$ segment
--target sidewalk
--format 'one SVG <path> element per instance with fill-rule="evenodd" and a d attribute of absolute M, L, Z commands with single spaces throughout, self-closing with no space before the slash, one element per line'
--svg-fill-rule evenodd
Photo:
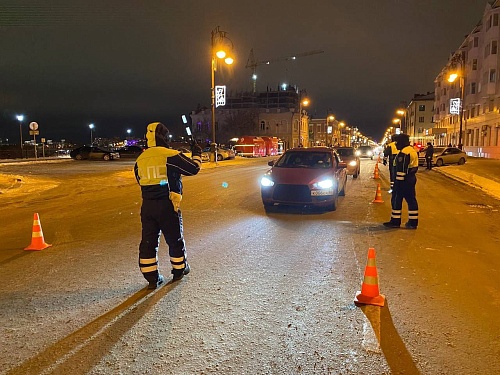
<path fill-rule="evenodd" d="M 434 167 L 433 170 L 468 185 L 482 190 L 495 198 L 500 200 L 500 160 L 496 159 L 489 159 L 468 157 L 467 162 L 463 165 L 452 165 L 440 167 Z"/>

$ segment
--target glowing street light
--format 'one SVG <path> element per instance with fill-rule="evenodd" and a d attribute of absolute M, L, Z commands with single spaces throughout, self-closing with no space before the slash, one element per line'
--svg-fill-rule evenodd
<path fill-rule="evenodd" d="M 462 139 L 463 125 L 463 103 L 464 99 L 465 77 L 465 53 L 461 52 L 455 59 L 460 62 L 460 68 L 459 73 L 451 73 L 448 78 L 448 82 L 452 83 L 459 78 L 460 93 L 459 114 L 459 129 L 458 148 L 463 149 Z"/>
<path fill-rule="evenodd" d="M 330 146 L 331 144 L 333 147 L 334 134 L 333 130 L 333 126 L 332 125 L 331 130 L 328 125 L 329 124 L 329 120 L 334 122 L 335 118 L 333 115 L 330 115 L 326 117 L 326 122 L 327 134 L 329 129 L 330 130 L 331 138 Z"/>
<path fill-rule="evenodd" d="M 306 97 L 302 98 L 302 91 L 300 91 L 299 94 L 299 121 L 298 134 L 299 148 L 302 144 L 303 147 L 302 137 L 301 135 L 302 121 L 302 107 L 304 106 L 308 106 L 310 103 L 309 99 Z"/>
<path fill-rule="evenodd" d="M 89 124 L 90 134 L 90 145 L 92 145 L 93 141 L 93 135 L 92 133 L 94 128 L 94 124 L 92 123 L 93 124 Z"/>
<path fill-rule="evenodd" d="M 20 136 L 20 143 L 21 153 L 21 157 L 22 159 L 23 150 L 23 146 L 22 129 L 22 122 L 24 119 L 24 115 L 17 115 L 16 117 L 19 122 Z"/>
<path fill-rule="evenodd" d="M 216 103 L 215 72 L 217 69 L 219 59 L 224 59 L 225 64 L 230 65 L 234 63 L 234 59 L 226 50 L 229 45 L 231 51 L 233 47 L 231 40 L 226 36 L 227 32 L 221 30 L 218 25 L 211 33 L 211 47 L 212 51 L 211 66 L 211 95 L 212 117 L 212 143 L 216 144 L 216 128 L 215 115 Z M 225 96 L 225 88 L 222 92 L 216 94 Z M 215 155 L 215 161 L 216 159 L 216 153 Z"/>

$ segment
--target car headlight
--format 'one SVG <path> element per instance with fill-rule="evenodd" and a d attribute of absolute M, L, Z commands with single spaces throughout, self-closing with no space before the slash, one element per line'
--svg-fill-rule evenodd
<path fill-rule="evenodd" d="M 360 156 L 361 154 L 361 152 L 359 151 L 357 151 L 355 152 L 356 156 Z"/>
<path fill-rule="evenodd" d="M 323 189 L 327 189 L 332 188 L 334 184 L 332 179 L 327 179 L 315 183 L 313 186 L 316 188 Z"/>
<path fill-rule="evenodd" d="M 262 177 L 260 183 L 261 181 L 261 186 L 268 187 L 274 186 L 274 181 L 268 177 L 267 176 L 263 176 L 265 177 Z"/>
<path fill-rule="evenodd" d="M 373 152 L 372 151 L 368 151 L 367 154 L 368 156 L 372 156 L 373 154 Z"/>
<path fill-rule="evenodd" d="M 349 165 L 354 167 L 355 166 L 357 165 L 357 161 L 353 160 L 349 162 Z"/>

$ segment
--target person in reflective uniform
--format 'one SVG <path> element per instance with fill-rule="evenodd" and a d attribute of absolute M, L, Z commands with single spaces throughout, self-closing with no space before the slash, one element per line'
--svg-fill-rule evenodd
<path fill-rule="evenodd" d="M 383 223 L 384 227 L 399 228 L 401 224 L 401 220 L 403 199 L 408 203 L 408 221 L 404 226 L 409 229 L 416 229 L 418 225 L 418 205 L 416 197 L 416 181 L 417 183 L 416 173 L 418 170 L 418 155 L 414 148 L 410 146 L 409 137 L 407 134 L 400 134 L 396 141 L 398 152 L 394 160 L 395 170 L 396 171 L 394 185 L 391 202 L 392 210 L 390 221 Z"/>
<path fill-rule="evenodd" d="M 392 136 L 391 141 L 387 145 L 384 150 L 384 155 L 383 164 L 386 165 L 388 164 L 390 175 L 390 186 L 389 193 L 392 193 L 395 179 L 395 170 L 394 159 L 398 152 L 396 145 L 397 137 L 400 135 L 396 134 Z"/>
<path fill-rule="evenodd" d="M 192 155 L 191 159 L 180 152 L 169 148 L 167 140 L 169 131 L 163 123 L 155 122 L 147 126 L 146 138 L 148 148 L 137 158 L 134 168 L 135 177 L 141 188 L 142 200 L 141 213 L 142 237 L 139 247 L 139 267 L 144 277 L 149 283 L 148 289 L 155 289 L 164 282 L 164 278 L 159 271 L 158 264 L 158 249 L 162 232 L 169 249 L 169 253 L 173 277 L 173 281 L 179 280 L 190 271 L 183 234 L 182 217 L 180 207 L 182 196 L 182 175 L 190 176 L 195 175 L 201 170 L 201 147 L 194 142 L 191 146 Z"/>

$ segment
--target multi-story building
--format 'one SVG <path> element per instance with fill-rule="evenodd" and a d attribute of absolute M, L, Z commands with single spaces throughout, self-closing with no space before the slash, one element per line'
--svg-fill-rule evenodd
<path fill-rule="evenodd" d="M 302 93 L 290 85 L 286 89 L 270 90 L 260 93 L 240 93 L 226 99 L 226 105 L 216 108 L 216 119 L 215 123 L 216 141 L 220 143 L 226 143 L 231 139 L 247 135 L 279 137 L 285 149 L 309 144 L 309 117 L 299 100 Z M 212 136 L 212 116 L 210 108 L 199 108 L 191 113 L 192 128 L 194 138 L 210 143 Z M 302 115 L 299 115 L 299 109 L 302 109 Z"/>
<path fill-rule="evenodd" d="M 448 63 L 441 71 L 435 80 L 435 106 L 434 119 L 435 125 L 432 131 L 435 144 L 440 145 L 452 144 L 460 146 L 471 156 L 494 158 L 500 158 L 500 81 L 499 77 L 500 55 L 498 50 L 500 38 L 500 0 L 495 0 L 487 3 L 482 19 L 467 36 L 459 48 L 450 58 Z M 451 73 L 458 73 L 458 79 L 451 83 L 448 81 Z"/>
<path fill-rule="evenodd" d="M 410 142 L 424 145 L 428 142 L 434 142 L 432 131 L 433 126 L 434 104 L 435 97 L 434 93 L 428 92 L 425 94 L 414 94 L 414 95 L 407 107 L 404 120 L 405 124 L 405 131 L 410 137 Z"/>

